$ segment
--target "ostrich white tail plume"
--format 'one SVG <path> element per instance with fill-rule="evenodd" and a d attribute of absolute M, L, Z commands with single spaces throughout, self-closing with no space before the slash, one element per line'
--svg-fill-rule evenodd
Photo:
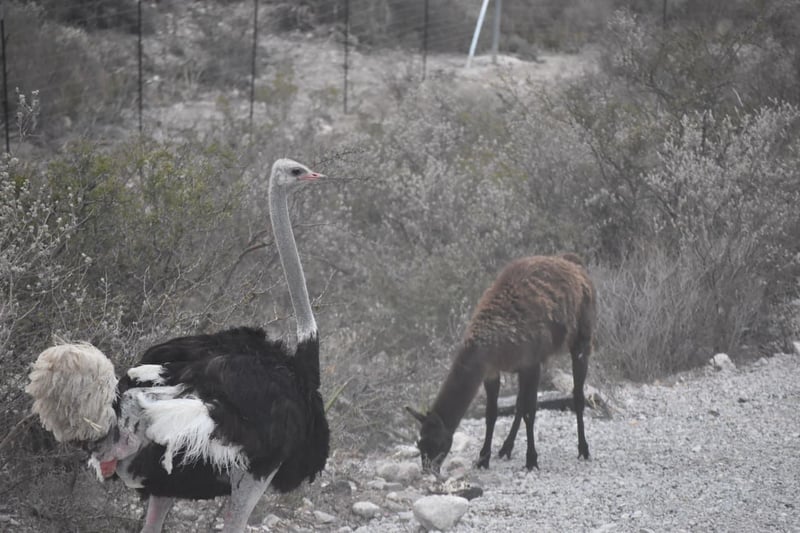
<path fill-rule="evenodd" d="M 47 349 L 39 355 L 29 376 L 30 381 L 25 390 L 34 400 L 32 409 L 39 417 L 44 428 L 52 432 L 58 442 L 98 439 L 108 433 L 116 417 L 112 405 L 115 398 L 117 382 L 112 362 L 95 347 L 87 343 L 74 344 L 61 344 Z"/>

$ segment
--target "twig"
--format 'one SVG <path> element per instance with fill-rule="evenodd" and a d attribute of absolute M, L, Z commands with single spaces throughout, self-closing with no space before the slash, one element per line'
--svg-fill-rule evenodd
<path fill-rule="evenodd" d="M 10 442 L 13 436 L 25 426 L 35 417 L 35 413 L 30 413 L 23 418 L 14 425 L 9 432 L 3 439 L 0 443 L 0 451 L 2 451 L 6 445 Z"/>

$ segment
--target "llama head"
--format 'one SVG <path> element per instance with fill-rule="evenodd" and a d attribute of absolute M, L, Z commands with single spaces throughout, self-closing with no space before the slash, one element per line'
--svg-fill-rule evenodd
<path fill-rule="evenodd" d="M 420 438 L 416 444 L 420 452 L 423 470 L 432 472 L 438 474 L 445 458 L 449 452 L 452 445 L 453 433 L 447 428 L 439 415 L 434 412 L 430 411 L 425 415 L 415 410 L 410 407 L 406 407 L 407 411 L 417 420 L 421 423 L 420 434 Z"/>
<path fill-rule="evenodd" d="M 33 399 L 32 411 L 38 415 L 44 428 L 51 431 L 58 442 L 76 442 L 93 441 L 106 436 L 115 423 L 116 417 L 113 408 L 117 382 L 112 362 L 95 347 L 87 343 L 77 344 L 61 344 L 47 349 L 39 355 L 29 376 L 29 383 L 25 390 Z"/>

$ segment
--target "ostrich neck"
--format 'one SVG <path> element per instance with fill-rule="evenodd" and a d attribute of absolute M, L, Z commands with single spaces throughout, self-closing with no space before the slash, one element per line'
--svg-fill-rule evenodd
<path fill-rule="evenodd" d="M 317 334 L 317 328 L 310 302 L 303 270 L 292 229 L 289 213 L 286 189 L 271 184 L 269 194 L 270 217 L 275 240 L 286 279 L 291 300 L 295 313 L 297 325 L 297 341 L 301 342 Z"/>

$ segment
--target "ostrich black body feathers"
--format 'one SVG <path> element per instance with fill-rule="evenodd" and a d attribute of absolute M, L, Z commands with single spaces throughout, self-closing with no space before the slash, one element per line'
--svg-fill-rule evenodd
<path fill-rule="evenodd" d="M 316 335 L 299 343 L 295 355 L 291 354 L 283 342 L 270 340 L 262 329 L 241 327 L 212 334 L 176 338 L 150 348 L 143 354 L 139 365 L 158 365 L 162 367 L 156 379 L 143 382 L 127 373 L 118 383 L 118 400 L 115 406 L 118 416 L 123 416 L 119 403 L 125 392 L 135 388 L 181 386 L 179 397 L 197 397 L 204 403 L 214 424 L 213 438 L 225 445 L 239 446 L 248 463 L 248 471 L 258 479 L 265 478 L 278 468 L 270 484 L 278 491 L 287 492 L 297 488 L 305 478 L 312 482 L 325 465 L 328 454 L 329 431 L 319 390 L 319 343 Z M 151 441 L 141 449 L 127 467 L 127 474 L 141 480 L 140 494 L 195 499 L 211 498 L 231 493 L 228 473 L 201 459 L 183 463 L 181 452 L 174 456 L 172 472 L 167 472 L 161 464 L 166 447 Z M 123 425 L 129 426 L 132 421 L 122 420 Z"/>

